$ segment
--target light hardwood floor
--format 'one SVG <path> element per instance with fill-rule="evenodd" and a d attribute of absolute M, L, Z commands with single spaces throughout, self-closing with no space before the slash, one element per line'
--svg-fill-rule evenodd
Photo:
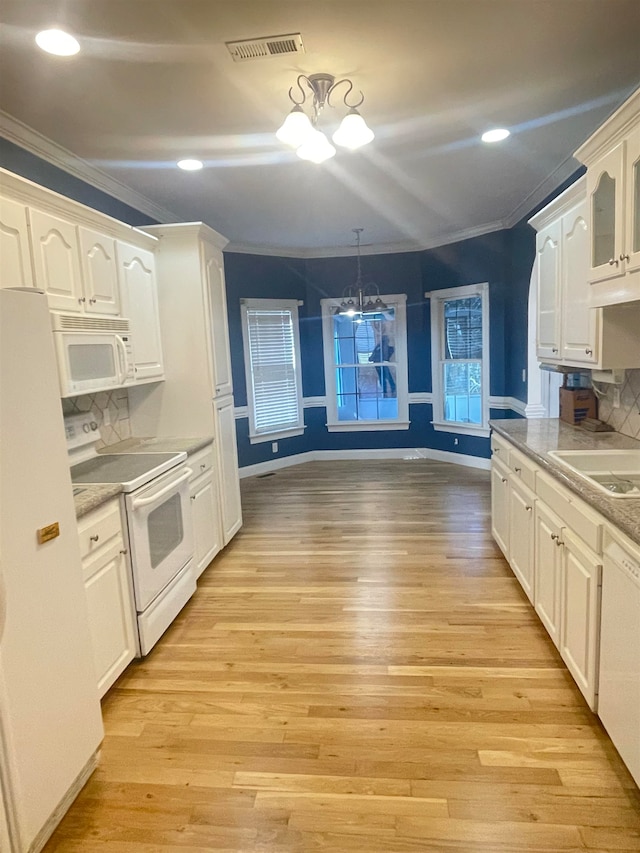
<path fill-rule="evenodd" d="M 231 853 L 379 853 L 532 853 L 640 851 L 640 795 L 596 717 L 589 710 L 490 535 L 489 473 L 425 460 L 383 462 L 310 463 L 242 482 L 245 527 L 202 576 L 197 594 L 147 659 L 132 664 L 103 701 L 106 734 L 100 766 L 45 849 L 49 853 L 202 853 L 213 850 Z"/>

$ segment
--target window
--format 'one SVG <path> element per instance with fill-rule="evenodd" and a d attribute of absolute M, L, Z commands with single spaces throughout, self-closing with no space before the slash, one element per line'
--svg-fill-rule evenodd
<path fill-rule="evenodd" d="M 436 430 L 483 435 L 488 435 L 489 403 L 489 338 L 488 284 L 484 283 L 431 292 L 431 325 L 433 404 L 433 425 Z"/>
<path fill-rule="evenodd" d="M 327 425 L 330 431 L 341 431 L 387 429 L 407 429 L 409 425 L 408 414 L 406 321 L 406 295 L 383 295 L 382 299 L 387 307 L 384 311 L 351 316 L 334 314 L 338 303 L 335 299 L 322 299 L 324 358 L 327 395 Z"/>
<path fill-rule="evenodd" d="M 302 434 L 304 427 L 301 380 L 300 353 L 298 322 L 298 302 L 294 300 L 244 299 L 241 303 L 241 309 L 250 440 L 254 443 Z"/>

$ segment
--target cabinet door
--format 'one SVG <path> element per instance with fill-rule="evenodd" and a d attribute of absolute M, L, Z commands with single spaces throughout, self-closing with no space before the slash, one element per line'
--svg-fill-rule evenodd
<path fill-rule="evenodd" d="M 211 350 L 213 381 L 213 397 L 221 397 L 229 395 L 233 392 L 227 313 L 226 292 L 222 254 L 206 243 L 203 243 L 203 254 L 208 294 L 210 317 Z"/>
<path fill-rule="evenodd" d="M 563 533 L 562 601 L 560 653 L 591 709 L 595 711 L 597 702 L 598 653 L 602 565 L 598 557 L 578 541 L 566 528 Z"/>
<path fill-rule="evenodd" d="M 557 648 L 560 642 L 561 590 L 562 548 L 562 521 L 538 500 L 535 506 L 535 518 L 534 605 L 537 613 Z"/>
<path fill-rule="evenodd" d="M 14 201 L 0 197 L 0 287 L 30 287 L 34 285 L 31 257 L 27 212 L 27 208 L 23 205 Z"/>
<path fill-rule="evenodd" d="M 199 478 L 190 486 L 190 492 L 193 520 L 195 547 L 195 559 L 196 577 L 199 577 L 223 546 L 221 530 L 218 485 L 210 474 L 203 478 Z"/>
<path fill-rule="evenodd" d="M 238 468 L 234 408 L 232 396 L 214 401 L 216 433 L 216 442 L 219 476 L 219 486 L 223 541 L 225 546 L 240 528 L 242 524 L 241 501 Z"/>
<path fill-rule="evenodd" d="M 79 247 L 76 226 L 50 214 L 31 209 L 29 213 L 31 229 L 35 282 L 36 286 L 47 293 L 50 308 L 72 312 L 79 312 L 83 310 L 85 300 L 82 283 Z"/>
<path fill-rule="evenodd" d="M 84 295 L 86 299 L 85 311 L 98 314 L 116 315 L 120 314 L 120 307 L 117 266 L 114 239 L 87 228 L 81 227 L 78 229 L 84 286 Z"/>
<path fill-rule="evenodd" d="M 587 170 L 587 198 L 589 205 L 590 235 L 590 260 L 589 279 L 591 283 L 618 277 L 624 273 L 624 262 L 619 261 L 622 250 L 622 229 L 624 214 L 623 189 L 624 143 L 623 141 Z"/>
<path fill-rule="evenodd" d="M 562 359 L 572 363 L 596 364 L 600 356 L 598 335 L 601 311 L 589 307 L 588 301 L 589 297 L 588 262 L 590 245 L 587 222 L 588 205 L 585 200 L 562 218 L 561 268 L 562 272 L 561 351 Z"/>
<path fill-rule="evenodd" d="M 534 515 L 535 495 L 515 478 L 511 478 L 509 493 L 509 551 L 511 568 L 519 581 L 528 598 L 533 602 L 534 588 Z"/>
<path fill-rule="evenodd" d="M 128 579 L 127 563 L 123 554 L 117 553 L 87 580 L 85 587 L 99 693 L 101 698 L 136 655 L 135 627 L 131 594 Z"/>
<path fill-rule="evenodd" d="M 155 381 L 164 378 L 164 372 L 161 346 L 154 255 L 150 252 L 118 241 L 117 253 L 123 309 L 131 324 L 132 345 L 134 357 L 136 382 L 147 381 Z"/>
<path fill-rule="evenodd" d="M 537 236 L 538 287 L 537 354 L 540 359 L 555 361 L 559 360 L 560 344 L 560 256 L 561 220 L 541 230 Z"/>
<path fill-rule="evenodd" d="M 626 141 L 625 176 L 625 225 L 624 250 L 623 254 L 628 255 L 625 259 L 627 272 L 635 271 L 640 269 L 640 125 L 628 137 Z"/>
<path fill-rule="evenodd" d="M 507 469 L 502 467 L 494 458 L 492 462 L 491 475 L 491 505 L 492 533 L 493 537 L 507 559 L 509 559 L 509 478 Z"/>

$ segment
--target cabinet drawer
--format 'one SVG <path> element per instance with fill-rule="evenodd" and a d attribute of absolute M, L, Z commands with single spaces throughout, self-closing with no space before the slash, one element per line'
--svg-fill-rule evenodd
<path fill-rule="evenodd" d="M 119 501 L 115 499 L 103 505 L 79 520 L 78 527 L 81 556 L 84 561 L 103 551 L 107 545 L 111 547 L 114 543 L 122 544 L 122 530 Z"/>
<path fill-rule="evenodd" d="M 193 472 L 189 480 L 190 483 L 207 472 L 212 470 L 213 466 L 213 444 L 208 444 L 206 447 L 202 448 L 194 453 L 189 455 L 187 459 L 187 465 Z"/>
<path fill-rule="evenodd" d="M 602 554 L 602 545 L 603 519 L 579 498 L 561 485 L 558 481 L 542 472 L 538 472 L 536 478 L 536 492 L 539 498 L 558 515 L 563 522 L 597 554 Z"/>
<path fill-rule="evenodd" d="M 535 480 L 538 467 L 527 457 L 514 448 L 509 448 L 509 465 L 510 471 L 532 490 L 535 489 Z"/>
<path fill-rule="evenodd" d="M 499 436 L 492 432 L 491 437 L 491 450 L 493 458 L 498 459 L 505 465 L 508 466 L 509 464 L 510 444 Z"/>

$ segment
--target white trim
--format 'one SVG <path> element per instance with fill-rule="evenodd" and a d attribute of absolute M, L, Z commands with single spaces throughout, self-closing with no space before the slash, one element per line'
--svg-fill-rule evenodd
<path fill-rule="evenodd" d="M 640 117 L 640 88 L 637 88 L 626 100 L 573 154 L 576 159 L 588 166 L 601 157 L 607 150 L 611 150 L 638 122 Z"/>
<path fill-rule="evenodd" d="M 505 219 L 505 228 L 510 229 L 517 224 L 550 195 L 565 181 L 571 177 L 580 167 L 570 155 L 564 160 L 545 178 L 519 203 Z"/>
<path fill-rule="evenodd" d="M 0 136 L 10 141 L 45 161 L 57 167 L 125 204 L 161 222 L 174 222 L 180 219 L 176 214 L 149 199 L 41 134 L 9 114 L 0 109 Z"/>
<path fill-rule="evenodd" d="M 467 228 L 438 237 L 422 240 L 392 242 L 361 246 L 361 255 L 370 255 L 418 252 L 437 248 L 503 230 L 509 227 L 503 219 L 478 226 Z M 354 246 L 321 248 L 254 245 L 230 242 L 225 251 L 241 254 L 261 255 L 302 259 L 345 257 L 355 256 Z M 560 182 L 556 180 L 551 190 Z M 531 204 L 525 213 L 533 208 Z"/>
<path fill-rule="evenodd" d="M 514 397 L 507 397 L 489 396 L 489 405 L 490 409 L 507 410 L 511 410 L 523 415 L 525 415 L 527 404 L 524 402 Z"/>
<path fill-rule="evenodd" d="M 432 405 L 433 401 L 433 394 L 430 392 L 409 392 L 408 397 L 409 405 L 416 405 L 425 404 Z"/>
<path fill-rule="evenodd" d="M 410 421 L 346 421 L 333 424 L 326 423 L 327 432 L 356 432 L 379 431 L 405 430 L 409 429 Z"/>
<path fill-rule="evenodd" d="M 249 415 L 248 406 L 234 406 L 234 418 L 237 420 L 245 418 L 248 418 Z"/>
<path fill-rule="evenodd" d="M 303 407 L 301 359 L 301 351 L 299 331 L 298 299 L 240 298 L 243 349 L 246 389 L 248 402 L 247 407 L 249 423 L 249 436 L 251 444 L 301 435 L 305 429 Z M 297 401 L 297 423 L 285 429 L 280 428 L 267 433 L 256 431 L 255 414 L 254 381 L 252 365 L 248 319 L 248 311 L 288 312 L 293 339 L 293 351 L 295 390 Z"/>
<path fill-rule="evenodd" d="M 270 433 L 250 436 L 250 445 L 276 441 L 297 436 L 303 435 L 306 427 L 302 426 Z"/>
<path fill-rule="evenodd" d="M 303 463 L 315 461 L 384 460 L 392 459 L 403 460 L 407 462 L 418 459 L 427 459 L 455 464 L 462 466 L 490 471 L 491 464 L 490 459 L 428 448 L 393 448 L 389 449 L 355 449 L 310 451 L 279 458 L 239 468 L 240 479 L 272 472 Z"/>
<path fill-rule="evenodd" d="M 323 396 L 318 396 L 314 397 L 305 397 L 303 400 L 303 408 L 326 408 L 326 398 Z"/>
<path fill-rule="evenodd" d="M 489 285 L 487 281 L 433 291 L 428 294 L 432 302 L 431 309 L 431 351 L 432 391 L 434 419 L 432 423 L 435 431 L 458 432 L 464 434 L 489 435 L 489 423 L 490 411 L 489 398 L 490 376 L 490 344 Z M 482 315 L 482 393 L 481 403 L 482 422 L 476 425 L 451 421 L 444 421 L 444 397 L 440 367 L 444 360 L 444 342 L 443 303 L 448 300 L 464 299 L 477 294 L 481 297 Z"/>
<path fill-rule="evenodd" d="M 586 198 L 586 174 L 579 178 L 551 202 L 540 211 L 528 220 L 528 224 L 530 225 L 538 232 L 557 220 L 562 216 L 569 212 L 579 204 Z"/>

